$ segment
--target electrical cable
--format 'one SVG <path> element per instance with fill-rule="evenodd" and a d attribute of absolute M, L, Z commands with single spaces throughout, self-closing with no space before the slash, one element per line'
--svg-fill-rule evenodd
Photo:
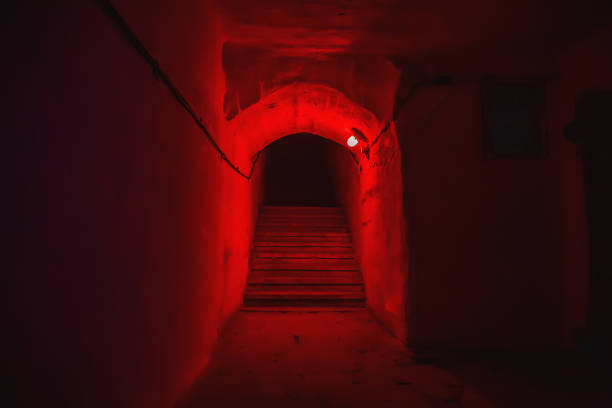
<path fill-rule="evenodd" d="M 198 116 L 187 100 L 172 82 L 167 74 L 163 71 L 158 62 L 148 51 L 144 45 L 135 34 L 125 20 L 116 9 L 109 0 L 97 0 L 103 11 L 123 35 L 126 39 L 145 60 L 149 64 L 153 71 L 153 75 L 165 85 L 175 99 L 190 116 L 202 131 L 207 139 L 220 156 L 221 159 L 233 170 L 245 179 L 250 180 L 254 172 L 255 166 L 261 154 L 261 150 L 256 154 L 248 174 L 241 171 L 227 156 L 210 133 L 199 115 Z M 453 79 L 442 76 L 430 81 L 419 82 L 413 85 L 406 96 L 398 103 L 390 121 L 388 121 L 368 148 L 366 154 L 369 158 L 369 151 L 373 146 L 377 144 L 383 134 L 388 131 L 392 123 L 396 121 L 399 113 L 408 100 L 416 93 L 417 89 L 423 86 L 433 84 L 449 84 Z"/>
<path fill-rule="evenodd" d="M 258 151 L 248 174 L 241 171 L 238 166 L 231 161 L 223 151 L 210 133 L 199 115 L 198 116 L 187 100 L 172 82 L 167 74 L 163 71 L 158 62 L 148 51 L 144 45 L 135 34 L 125 20 L 109 0 L 97 0 L 104 13 L 120 31 L 126 39 L 145 60 L 149 64 L 153 71 L 153 75 L 164 84 L 176 100 L 191 117 L 201 130 L 214 149 L 217 151 L 223 161 L 233 170 L 245 179 L 250 180 L 253 174 L 255 166 L 259 158 L 261 151 Z"/>
<path fill-rule="evenodd" d="M 453 79 L 451 77 L 442 75 L 437 77 L 432 80 L 427 80 L 414 83 L 408 91 L 405 97 L 401 99 L 394 109 L 391 120 L 387 121 L 385 125 L 374 140 L 370 145 L 370 149 L 375 145 L 376 145 L 383 134 L 388 131 L 390 127 L 393 122 L 397 121 L 398 116 L 401 111 L 410 99 L 415 96 L 419 88 L 430 85 L 450 85 L 453 83 Z"/>

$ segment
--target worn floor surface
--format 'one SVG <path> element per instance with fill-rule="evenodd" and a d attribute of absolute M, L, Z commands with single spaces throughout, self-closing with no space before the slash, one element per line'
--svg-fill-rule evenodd
<path fill-rule="evenodd" d="M 416 363 L 413 354 L 382 328 L 368 311 L 340 313 L 336 312 L 302 313 L 250 312 L 241 311 L 231 322 L 220 339 L 206 372 L 180 404 L 180 408 L 201 407 L 428 407 L 548 407 L 566 406 L 603 407 L 607 402 L 606 386 L 589 380 L 586 384 L 577 384 L 573 378 L 543 374 L 546 378 L 530 383 L 529 375 L 509 368 L 512 363 L 503 363 L 499 366 L 484 363 L 448 364 Z M 575 377 L 585 378 L 584 374 L 576 373 Z"/>

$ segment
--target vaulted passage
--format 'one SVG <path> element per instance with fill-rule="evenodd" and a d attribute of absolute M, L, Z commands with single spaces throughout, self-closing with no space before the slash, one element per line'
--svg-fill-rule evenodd
<path fill-rule="evenodd" d="M 457 1 L 357 0 L 89 0 L 85 1 L 10 2 L 3 10 L 3 62 L 7 69 L 3 126 L 4 173 L 14 191 L 8 191 L 6 260 L 2 265 L 5 368 L 15 407 L 115 408 L 218 407 L 419 407 L 429 408 L 536 407 L 612 407 L 610 368 L 611 214 L 612 1 L 606 0 Z"/>
<path fill-rule="evenodd" d="M 263 172 L 263 201 L 264 205 L 281 206 L 339 206 L 338 199 L 334 184 L 334 160 L 333 153 L 342 147 L 341 146 L 322 137 L 310 134 L 298 134 L 284 137 L 268 145 L 264 150 L 265 162 Z"/>
<path fill-rule="evenodd" d="M 244 296 L 244 309 L 249 310 L 279 311 L 350 310 L 354 308 L 365 308 L 365 289 L 359 263 L 357 259 L 345 210 L 340 204 L 341 200 L 337 182 L 339 178 L 336 155 L 348 155 L 346 148 L 322 137 L 310 134 L 297 134 L 281 138 L 267 146 L 263 152 L 264 167 L 262 176 L 263 196 L 254 237 L 248 280 Z M 355 165 L 347 162 L 349 172 L 354 174 L 359 172 Z"/>

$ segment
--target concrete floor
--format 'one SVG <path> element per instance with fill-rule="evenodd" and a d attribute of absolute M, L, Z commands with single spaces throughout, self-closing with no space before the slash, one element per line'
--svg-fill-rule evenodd
<path fill-rule="evenodd" d="M 468 407 L 472 408 L 527 406 L 541 407 L 576 406 L 592 407 L 607 406 L 609 394 L 606 390 L 605 380 L 577 383 L 576 378 L 585 376 L 579 372 L 571 378 L 564 375 L 548 375 L 548 380 L 536 379 L 534 383 L 511 362 L 434 364 L 416 363 L 420 360 L 379 325 L 368 311 L 340 313 L 336 312 L 302 313 L 254 312 L 241 311 L 224 331 L 206 371 L 190 392 L 178 406 L 182 408 L 201 407 L 343 407 Z M 533 369 L 529 366 L 526 370 L 533 374 Z"/>

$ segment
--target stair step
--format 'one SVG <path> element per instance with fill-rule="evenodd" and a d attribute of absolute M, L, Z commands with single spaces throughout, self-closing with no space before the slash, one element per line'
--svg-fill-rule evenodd
<path fill-rule="evenodd" d="M 293 217 L 261 217 L 258 221 L 258 226 L 330 226 L 334 227 L 345 226 L 347 225 L 344 219 L 339 217 L 330 218 L 312 217 L 301 218 Z"/>
<path fill-rule="evenodd" d="M 347 223 L 342 209 L 337 207 L 300 207 L 266 206 L 261 209 L 254 240 L 255 248 L 246 290 L 244 294 L 244 309 L 253 311 L 312 310 L 359 310 L 365 307 L 365 294 L 362 277 L 354 257 L 351 239 Z"/>
<path fill-rule="evenodd" d="M 281 237 L 264 237 L 266 238 L 261 238 L 254 241 L 254 245 L 257 247 L 273 246 L 284 247 L 338 247 L 351 248 L 353 243 L 349 240 L 329 239 L 330 240 L 309 238 L 311 239 L 292 237 L 288 237 L 284 239 Z"/>
<path fill-rule="evenodd" d="M 319 311 L 323 309 L 330 311 L 345 311 L 349 309 L 361 310 L 365 308 L 365 303 L 363 299 L 352 300 L 350 299 L 245 299 L 244 306 L 245 310 L 254 310 L 261 311 L 265 310 L 270 311 L 306 311 L 315 310 Z"/>
<path fill-rule="evenodd" d="M 311 251 L 305 250 L 306 248 L 298 248 L 291 251 L 268 250 L 256 249 L 255 252 L 255 258 L 260 259 L 277 259 L 277 260 L 286 258 L 291 259 L 291 258 L 302 259 L 308 258 L 315 259 L 354 259 L 352 253 L 345 248 L 339 248 L 344 250 L 342 251 L 329 251 L 321 250 L 321 248 L 314 248 L 317 250 Z"/>
<path fill-rule="evenodd" d="M 280 312 L 285 313 L 289 312 L 312 313 L 339 312 L 359 312 L 365 309 L 365 303 L 358 301 L 348 301 L 351 303 L 342 305 L 338 302 L 333 302 L 329 304 L 322 304 L 321 302 L 301 303 L 300 305 L 286 306 L 281 303 L 275 303 L 271 305 L 265 305 L 266 301 L 251 301 L 248 303 L 252 306 L 244 306 L 241 310 L 248 312 Z M 255 305 L 259 303 L 264 303 L 263 305 Z"/>
<path fill-rule="evenodd" d="M 278 247 L 297 248 L 316 248 L 320 247 L 337 248 L 352 248 L 352 243 L 349 241 L 328 241 L 324 240 L 318 241 L 284 241 L 276 240 L 272 241 L 268 240 L 262 240 L 260 241 L 255 241 L 254 243 L 256 248 Z"/>
<path fill-rule="evenodd" d="M 271 213 L 278 214 L 302 214 L 300 215 L 309 214 L 343 214 L 343 211 L 341 207 L 328 207 L 306 206 L 263 206 L 261 210 L 261 214 L 267 214 Z"/>
<path fill-rule="evenodd" d="M 342 212 L 322 213 L 304 213 L 296 212 L 290 213 L 284 212 L 264 212 L 260 214 L 259 219 L 270 220 L 275 220 L 277 219 L 282 220 L 302 220 L 306 221 L 319 220 L 326 220 L 334 222 L 337 221 L 344 222 L 345 218 L 344 214 Z"/>
<path fill-rule="evenodd" d="M 308 234 L 304 233 L 295 233 L 265 232 L 256 232 L 255 238 L 255 242 L 304 242 L 311 243 L 313 242 L 318 243 L 331 242 L 352 243 L 348 233 L 312 233 Z"/>
<path fill-rule="evenodd" d="M 335 271 L 323 270 L 253 270 L 250 275 L 254 277 L 262 276 L 275 277 L 301 277 L 303 276 L 317 278 L 329 277 L 348 278 L 357 278 L 361 281 L 361 274 L 356 271 L 339 270 Z"/>
<path fill-rule="evenodd" d="M 307 276 L 285 277 L 272 277 L 263 276 L 259 277 L 249 277 L 248 284 L 284 285 L 300 285 L 304 284 L 309 285 L 319 284 L 326 285 L 334 284 L 335 285 L 362 285 L 362 280 L 357 277 L 346 278 L 330 277 L 311 277 Z"/>
<path fill-rule="evenodd" d="M 312 222 L 279 221 L 267 222 L 260 220 L 257 225 L 257 229 L 288 231 L 300 230 L 309 231 L 325 231 L 328 229 L 333 231 L 336 230 L 343 230 L 348 232 L 348 228 L 346 223 L 342 222 L 335 223 L 323 222 L 318 223 Z"/>
<path fill-rule="evenodd" d="M 363 299 L 365 295 L 362 285 L 276 285 L 248 284 L 245 294 L 245 299 L 279 299 L 283 298 L 298 299 Z"/>
<path fill-rule="evenodd" d="M 262 247 L 256 246 L 255 249 L 255 258 L 303 258 L 307 257 L 320 258 L 353 258 L 353 250 L 349 247 L 305 247 L 273 246 Z"/>
<path fill-rule="evenodd" d="M 352 285 L 361 285 L 363 282 L 361 276 L 358 272 L 348 271 L 287 271 L 266 270 L 262 271 L 253 271 L 248 278 L 248 284 L 275 284 L 273 285 L 284 284 L 290 285 L 297 284 L 307 284 L 312 285 L 316 284 L 327 285 L 331 284 Z"/>
<path fill-rule="evenodd" d="M 247 285 L 246 294 L 261 293 L 292 293 L 313 294 L 317 295 L 324 294 L 333 294 L 337 293 L 346 294 L 344 293 L 360 294 L 364 293 L 363 287 L 356 285 L 266 285 L 255 284 L 251 285 Z"/>
<path fill-rule="evenodd" d="M 281 234 L 309 235 L 328 234 L 348 234 L 348 228 L 345 226 L 334 227 L 326 226 L 260 226 L 257 227 L 257 233 L 260 234 L 274 233 Z"/>
<path fill-rule="evenodd" d="M 257 229 L 256 233 L 256 237 L 280 237 L 284 238 L 288 237 L 307 238 L 324 238 L 328 239 L 332 238 L 350 240 L 350 236 L 348 229 L 342 230 L 316 230 L 312 229 L 308 230 L 275 229 L 269 230 L 263 230 Z"/>
<path fill-rule="evenodd" d="M 263 259 L 256 259 L 253 260 L 252 266 L 252 270 L 325 270 L 334 271 L 341 270 L 358 271 L 358 266 L 354 259 L 307 259 L 291 258 L 279 260 L 262 258 Z"/>
<path fill-rule="evenodd" d="M 281 221 L 295 221 L 302 222 L 323 221 L 335 223 L 336 222 L 345 222 L 344 214 L 340 213 L 324 213 L 320 214 L 310 213 L 302 214 L 304 213 L 263 213 L 259 216 L 259 220 Z"/>

